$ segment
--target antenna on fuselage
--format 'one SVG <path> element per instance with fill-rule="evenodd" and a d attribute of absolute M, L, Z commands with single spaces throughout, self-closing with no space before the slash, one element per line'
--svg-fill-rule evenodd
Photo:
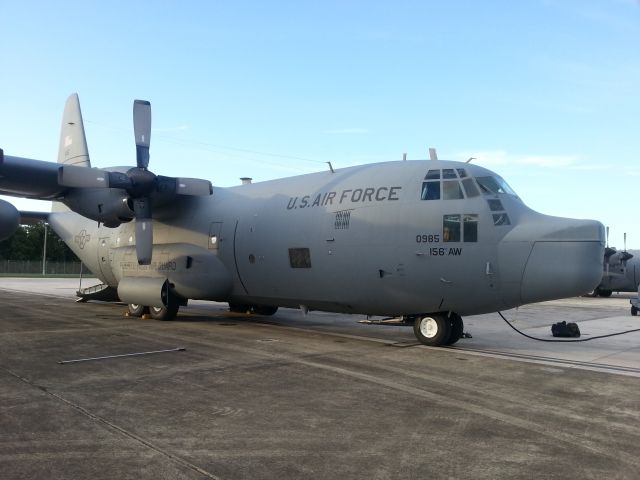
<path fill-rule="evenodd" d="M 326 161 L 328 162 L 324 162 L 328 164 L 330 169 L 331 173 L 335 173 L 335 172 L 330 161 Z"/>
<path fill-rule="evenodd" d="M 472 161 L 476 159 L 476 157 L 471 157 L 464 163 L 470 163 Z"/>
<path fill-rule="evenodd" d="M 437 153 L 435 148 L 429 148 L 429 156 L 430 160 L 438 160 Z"/>
<path fill-rule="evenodd" d="M 406 161 L 407 159 L 407 153 L 403 153 L 403 161 Z"/>

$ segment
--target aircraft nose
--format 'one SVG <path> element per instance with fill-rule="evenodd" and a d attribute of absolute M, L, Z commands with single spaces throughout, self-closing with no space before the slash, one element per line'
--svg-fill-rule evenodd
<path fill-rule="evenodd" d="M 591 220 L 580 220 L 542 216 L 518 226 L 503 239 L 507 244 L 507 253 L 520 252 L 520 265 L 524 264 L 521 277 L 520 296 L 522 303 L 529 303 L 581 295 L 593 290 L 601 281 L 603 272 L 602 266 L 605 241 L 604 226 L 599 222 Z M 502 261 L 508 261 L 509 255 L 502 255 Z M 530 247 L 530 252 L 525 260 L 523 255 Z M 527 237 L 530 242 L 524 242 Z M 512 268 L 519 263 L 516 261 Z"/>

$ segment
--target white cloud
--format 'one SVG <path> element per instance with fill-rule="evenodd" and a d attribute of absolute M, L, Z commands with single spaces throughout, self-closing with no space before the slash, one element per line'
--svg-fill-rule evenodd
<path fill-rule="evenodd" d="M 504 166 L 529 166 L 541 168 L 560 168 L 583 169 L 597 169 L 600 167 L 580 164 L 582 160 L 580 156 L 576 155 L 546 155 L 524 154 L 515 154 L 502 150 L 495 150 L 493 151 L 467 151 L 459 153 L 456 157 L 463 159 L 474 157 L 474 163 L 489 167 Z"/>

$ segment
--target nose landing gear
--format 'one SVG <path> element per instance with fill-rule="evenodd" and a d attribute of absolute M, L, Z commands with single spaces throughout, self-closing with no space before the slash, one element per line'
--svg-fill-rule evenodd
<path fill-rule="evenodd" d="M 415 336 L 423 345 L 434 346 L 452 345 L 464 336 L 464 326 L 462 318 L 457 314 L 453 312 L 444 313 L 440 312 L 436 313 L 416 316 L 413 324 Z"/>

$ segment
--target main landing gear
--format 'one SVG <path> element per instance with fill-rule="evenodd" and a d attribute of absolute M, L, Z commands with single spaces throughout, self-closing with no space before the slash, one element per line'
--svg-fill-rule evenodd
<path fill-rule="evenodd" d="M 462 318 L 458 314 L 451 312 L 442 312 L 436 313 L 412 316 L 413 322 L 414 333 L 416 337 L 423 345 L 434 346 L 452 345 L 464 336 L 464 326 Z"/>
<path fill-rule="evenodd" d="M 259 305 L 251 305 L 243 304 L 229 303 L 229 312 L 248 314 L 254 314 L 264 316 L 269 316 L 273 315 L 277 312 L 278 308 L 277 306 Z"/>
<path fill-rule="evenodd" d="M 167 321 L 174 320 L 177 315 L 181 304 L 180 300 L 176 295 L 169 292 L 165 299 L 165 305 L 161 307 L 149 306 L 145 306 L 138 304 L 128 304 L 128 312 L 130 316 L 141 317 L 146 314 L 149 314 L 153 319 Z M 182 304 L 186 305 L 186 299 Z"/>

